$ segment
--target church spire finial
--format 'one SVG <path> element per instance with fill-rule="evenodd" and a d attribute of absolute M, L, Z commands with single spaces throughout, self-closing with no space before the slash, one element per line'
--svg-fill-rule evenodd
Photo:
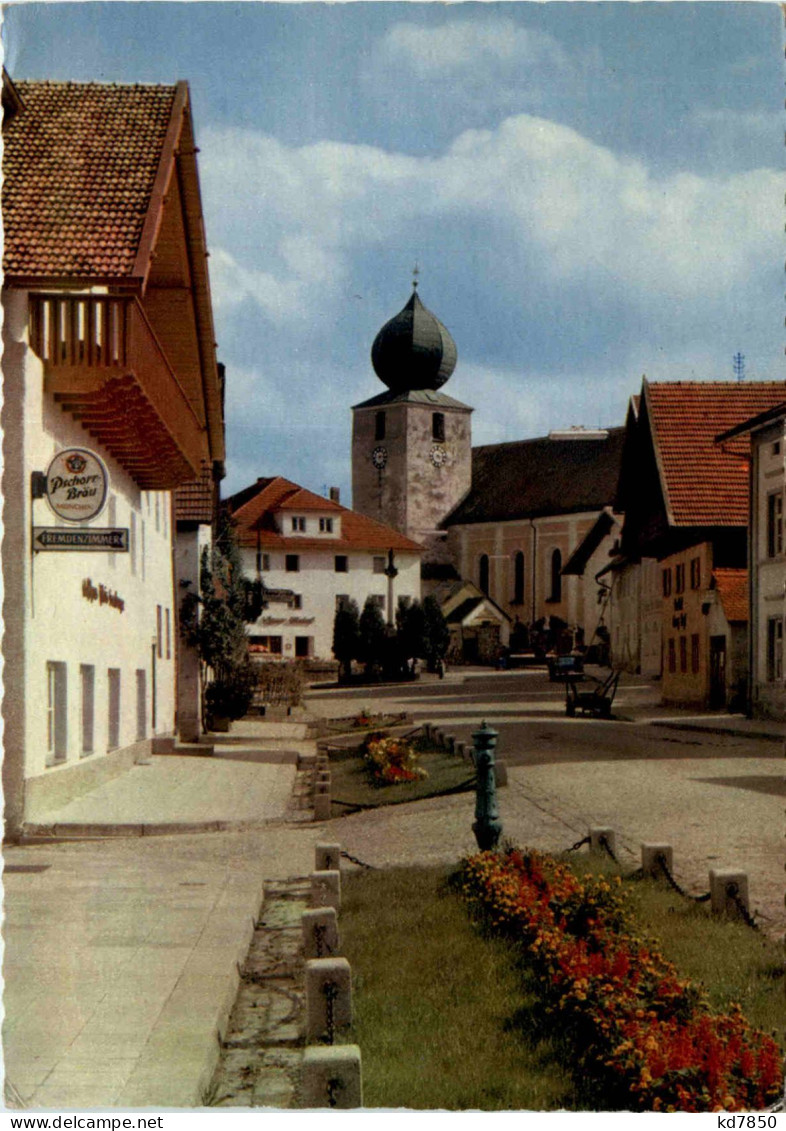
<path fill-rule="evenodd" d="M 413 291 L 417 290 L 418 284 L 418 278 L 420 271 L 417 260 L 413 269 L 413 279 L 412 281 Z"/>

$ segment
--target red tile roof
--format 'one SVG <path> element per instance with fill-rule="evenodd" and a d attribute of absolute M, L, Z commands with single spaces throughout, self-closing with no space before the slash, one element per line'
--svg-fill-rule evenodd
<path fill-rule="evenodd" d="M 177 521 L 211 524 L 214 518 L 214 501 L 215 487 L 210 465 L 204 461 L 200 478 L 179 486 L 175 492 L 175 515 Z"/>
<path fill-rule="evenodd" d="M 748 582 L 748 571 L 744 569 L 718 568 L 713 571 L 713 578 L 728 622 L 747 622 L 749 617 Z"/>
<path fill-rule="evenodd" d="M 362 550 L 385 552 L 389 550 L 421 554 L 423 548 L 394 529 L 317 495 L 282 477 L 258 479 L 257 483 L 230 497 L 225 503 L 234 522 L 238 540 L 241 545 L 296 551 L 317 549 L 335 552 Z M 275 526 L 274 516 L 278 512 L 295 510 L 341 515 L 341 536 L 317 538 L 284 535 Z"/>
<path fill-rule="evenodd" d="M 784 401 L 785 382 L 680 382 L 653 384 L 645 382 L 644 391 L 661 478 L 671 524 L 679 526 L 746 526 L 748 521 L 749 480 L 749 446 L 747 437 L 737 437 L 722 443 L 715 443 L 715 437 L 739 423 Z"/>
<path fill-rule="evenodd" d="M 81 278 L 124 278 L 132 274 L 173 109 L 176 87 L 168 86 L 18 81 L 15 85 L 25 109 L 15 114 L 4 130 L 3 186 L 4 268 L 7 275 Z"/>

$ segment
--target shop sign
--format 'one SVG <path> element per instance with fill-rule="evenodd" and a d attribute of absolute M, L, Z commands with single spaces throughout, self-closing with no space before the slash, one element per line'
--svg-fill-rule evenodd
<path fill-rule="evenodd" d="M 96 518 L 104 508 L 107 498 L 109 482 L 108 470 L 102 460 L 93 452 L 84 448 L 69 448 L 61 451 L 53 458 L 46 473 L 46 497 L 50 507 L 57 516 L 69 522 L 89 522 Z"/>
<path fill-rule="evenodd" d="M 82 597 L 91 603 L 97 602 L 100 605 L 107 605 L 118 610 L 120 613 L 124 613 L 125 600 L 118 595 L 116 591 L 109 589 L 102 584 L 94 585 L 90 578 L 85 578 L 82 583 Z"/>
<path fill-rule="evenodd" d="M 129 552 L 129 528 L 98 528 L 68 529 L 60 527 L 35 527 L 33 531 L 33 551 L 100 551 Z"/>

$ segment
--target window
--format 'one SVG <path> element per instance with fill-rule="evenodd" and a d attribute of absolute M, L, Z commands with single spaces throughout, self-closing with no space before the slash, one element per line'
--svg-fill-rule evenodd
<path fill-rule="evenodd" d="M 302 609 L 302 595 L 298 594 L 293 594 L 289 606 L 291 609 L 298 610 Z"/>
<path fill-rule="evenodd" d="M 304 516 L 293 516 L 291 520 L 291 527 L 293 532 L 305 532 L 306 528 L 306 520 Z"/>
<path fill-rule="evenodd" d="M 158 658 L 161 659 L 163 655 L 162 621 L 162 607 L 158 604 L 156 607 L 156 653 Z"/>
<path fill-rule="evenodd" d="M 144 740 L 146 736 L 147 722 L 146 681 L 146 672 L 142 669 L 136 669 L 136 676 L 137 718 L 136 731 L 136 741 Z"/>
<path fill-rule="evenodd" d="M 552 602 L 559 602 L 562 598 L 562 576 L 561 551 L 556 548 L 551 555 L 551 594 L 549 600 Z"/>
<path fill-rule="evenodd" d="M 489 560 L 488 555 L 484 554 L 480 556 L 478 564 L 478 586 L 484 594 L 488 595 L 489 589 Z"/>
<path fill-rule="evenodd" d="M 305 636 L 295 636 L 295 654 L 296 658 L 308 658 L 311 654 L 311 650 L 312 638 Z"/>
<path fill-rule="evenodd" d="M 781 445 L 780 441 L 775 441 L 772 446 L 772 454 L 775 456 L 779 455 L 781 450 Z"/>
<path fill-rule="evenodd" d="M 120 739 L 121 674 L 120 669 L 109 668 L 108 673 L 108 750 L 116 749 L 119 745 Z"/>
<path fill-rule="evenodd" d="M 165 636 L 166 650 L 165 654 L 167 659 L 171 659 L 171 623 L 170 608 L 165 608 Z"/>
<path fill-rule="evenodd" d="M 520 605 L 524 603 L 524 584 L 525 580 L 524 567 L 525 561 L 523 551 L 518 551 L 514 556 L 514 587 L 513 604 Z"/>
<path fill-rule="evenodd" d="M 378 411 L 375 415 L 375 440 L 378 441 L 385 439 L 386 429 L 386 415 L 384 411 Z"/>
<path fill-rule="evenodd" d="M 675 642 L 674 638 L 669 638 L 668 645 L 668 669 L 670 673 L 676 673 L 676 657 Z"/>
<path fill-rule="evenodd" d="M 334 561 L 335 572 L 348 573 L 348 557 L 345 555 L 336 555 Z"/>
<path fill-rule="evenodd" d="M 691 670 L 693 674 L 698 674 L 700 666 L 699 641 L 700 639 L 698 634 L 691 634 Z"/>
<path fill-rule="evenodd" d="M 767 627 L 767 680 L 771 682 L 780 681 L 783 677 L 783 617 L 778 617 L 768 618 Z"/>
<path fill-rule="evenodd" d="M 61 662 L 48 662 L 46 666 L 47 690 L 47 742 L 46 765 L 50 766 L 65 761 L 67 757 L 67 671 L 66 664 Z"/>
<path fill-rule="evenodd" d="M 329 517 L 320 517 L 319 522 L 319 530 L 323 533 L 333 533 L 333 519 Z"/>
<path fill-rule="evenodd" d="M 93 753 L 94 749 L 94 709 L 95 695 L 94 691 L 95 679 L 95 668 L 90 665 L 80 665 L 81 703 L 81 752 L 83 756 Z"/>
<path fill-rule="evenodd" d="M 699 589 L 701 586 L 701 561 L 699 557 L 691 559 L 690 566 L 690 579 L 691 589 Z"/>
<path fill-rule="evenodd" d="M 386 558 L 383 556 L 374 556 L 372 563 L 373 574 L 384 574 L 386 567 Z"/>
<path fill-rule="evenodd" d="M 683 594 L 685 587 L 685 566 L 683 562 L 675 566 L 675 594 Z"/>
<path fill-rule="evenodd" d="M 781 491 L 767 495 L 767 556 L 771 558 L 778 556 L 783 552 L 783 496 Z"/>
<path fill-rule="evenodd" d="M 250 652 L 273 654 L 280 655 L 282 652 L 282 636 L 271 636 L 253 635 L 249 637 Z"/>
<path fill-rule="evenodd" d="M 437 442 L 445 442 L 445 418 L 443 413 L 432 413 L 432 439 Z"/>
<path fill-rule="evenodd" d="M 299 572 L 299 555 L 295 554 L 288 554 L 285 558 L 285 568 L 286 572 Z"/>
<path fill-rule="evenodd" d="M 670 567 L 668 568 L 664 568 L 662 572 L 662 591 L 664 597 L 670 597 L 672 590 L 672 572 Z"/>
<path fill-rule="evenodd" d="M 680 673 L 687 673 L 687 637 L 683 635 L 679 639 L 680 665 Z"/>
<path fill-rule="evenodd" d="M 270 555 L 259 551 L 257 551 L 256 558 L 256 568 L 257 572 L 268 571 L 270 570 Z"/>

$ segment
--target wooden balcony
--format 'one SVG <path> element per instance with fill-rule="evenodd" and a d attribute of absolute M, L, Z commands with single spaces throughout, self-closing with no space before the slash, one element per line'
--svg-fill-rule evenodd
<path fill-rule="evenodd" d="M 36 294 L 30 296 L 30 344 L 44 364 L 45 386 L 62 408 L 74 417 L 96 441 L 120 463 L 143 490 L 167 490 L 199 477 L 205 444 L 203 429 L 135 296 Z"/>

